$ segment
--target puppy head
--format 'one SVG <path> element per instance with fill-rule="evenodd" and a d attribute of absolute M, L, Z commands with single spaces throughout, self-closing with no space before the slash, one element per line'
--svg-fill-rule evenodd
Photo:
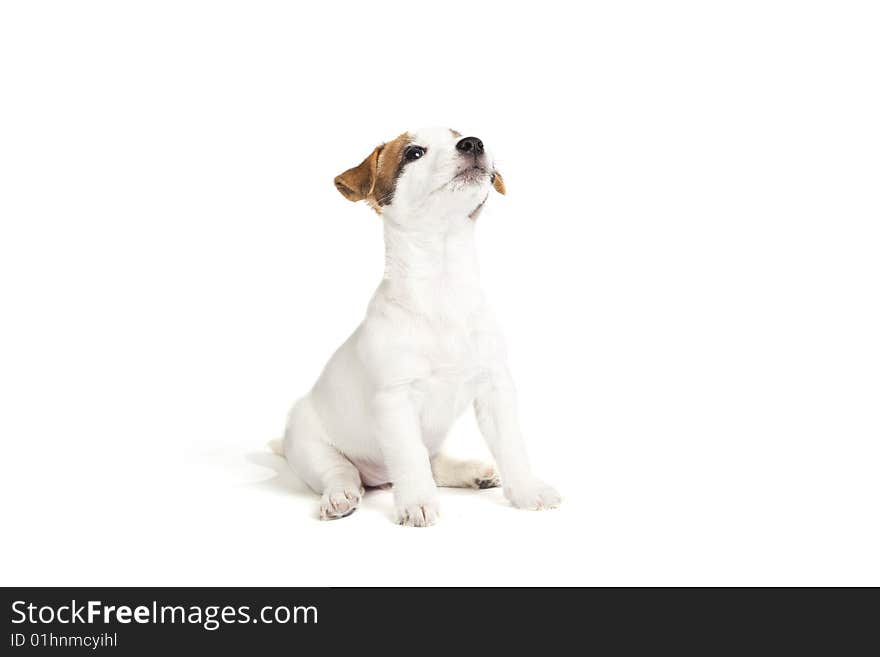
<path fill-rule="evenodd" d="M 377 147 L 360 164 L 345 171 L 334 179 L 336 187 L 344 197 L 351 201 L 366 200 L 377 213 L 399 216 L 429 213 L 463 212 L 475 218 L 492 188 L 502 194 L 506 191 L 502 177 L 495 168 L 491 154 L 478 137 L 464 137 L 453 129 L 429 128 L 402 134 L 393 140 Z"/>

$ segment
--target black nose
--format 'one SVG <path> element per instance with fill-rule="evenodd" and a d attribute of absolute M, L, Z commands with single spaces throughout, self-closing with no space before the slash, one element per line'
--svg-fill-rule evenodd
<path fill-rule="evenodd" d="M 483 154 L 484 150 L 483 142 L 479 138 L 473 137 L 465 137 L 456 144 L 456 149 L 464 153 L 472 153 L 476 155 Z"/>

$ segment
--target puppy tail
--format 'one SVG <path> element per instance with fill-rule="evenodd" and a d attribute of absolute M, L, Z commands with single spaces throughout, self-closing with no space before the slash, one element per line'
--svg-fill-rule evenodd
<path fill-rule="evenodd" d="M 267 447 L 276 455 L 283 456 L 283 446 L 281 438 L 277 438 L 272 440 L 267 443 Z"/>

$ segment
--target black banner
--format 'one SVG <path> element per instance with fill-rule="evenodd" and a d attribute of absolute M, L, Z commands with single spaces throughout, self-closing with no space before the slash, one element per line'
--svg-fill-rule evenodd
<path fill-rule="evenodd" d="M 468 653 L 496 652 L 503 644 L 522 649 L 530 641 L 552 655 L 580 645 L 602 645 L 623 653 L 648 647 L 703 650 L 706 655 L 721 647 L 755 651 L 788 651 L 797 643 L 841 655 L 878 642 L 870 632 L 878 609 L 875 589 L 450 589 L 162 588 L 3 588 L 4 654 L 156 654 L 161 651 L 212 650 L 245 654 L 260 649 L 281 649 L 294 652 L 318 650 L 333 655 L 348 644 L 365 654 L 442 648 Z"/>

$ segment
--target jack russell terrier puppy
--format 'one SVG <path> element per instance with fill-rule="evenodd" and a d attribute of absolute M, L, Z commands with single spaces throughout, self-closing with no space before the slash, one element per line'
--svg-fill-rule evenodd
<path fill-rule="evenodd" d="M 398 523 L 421 527 L 433 525 L 438 517 L 437 486 L 487 488 L 502 485 L 506 497 L 515 507 L 534 510 L 556 507 L 561 502 L 558 492 L 532 474 L 518 420 L 514 386 L 506 363 L 505 344 L 480 290 L 474 237 L 475 222 L 492 189 L 504 195 L 505 185 L 482 141 L 447 129 L 426 129 L 404 134 L 374 149 L 364 161 L 334 178 L 336 188 L 349 201 L 365 200 L 384 220 L 385 273 L 360 326 L 334 354 L 311 391 L 291 408 L 282 448 L 291 467 L 321 497 L 320 518 L 333 519 L 349 516 L 359 505 L 366 486 L 392 485 Z M 452 459 L 440 451 L 450 426 L 473 403 L 480 429 L 498 465 Z"/>

